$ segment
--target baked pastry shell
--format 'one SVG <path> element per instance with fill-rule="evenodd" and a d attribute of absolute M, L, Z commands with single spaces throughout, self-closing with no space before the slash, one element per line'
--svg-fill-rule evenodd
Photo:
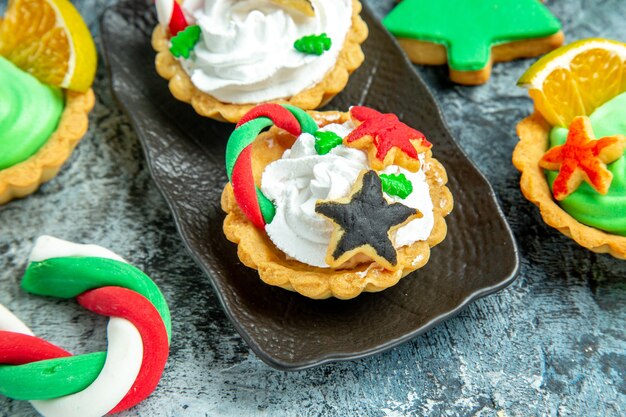
<path fill-rule="evenodd" d="M 157 54 L 155 60 L 156 69 L 159 75 L 169 81 L 168 85 L 172 94 L 176 99 L 190 104 L 199 115 L 222 121 L 237 123 L 242 116 L 259 103 L 240 104 L 226 103 L 220 101 L 211 95 L 196 88 L 178 60 L 169 52 L 169 33 L 167 27 L 163 25 L 156 25 L 152 35 L 152 45 Z M 275 103 L 287 103 L 309 111 L 323 106 L 346 87 L 350 74 L 358 68 L 364 60 L 364 55 L 360 46 L 368 36 L 368 28 L 359 15 L 363 5 L 357 0 L 353 0 L 353 6 L 352 25 L 346 36 L 343 47 L 339 54 L 335 65 L 319 83 L 287 99 L 268 101 Z"/>
<path fill-rule="evenodd" d="M 227 238 L 238 245 L 238 256 L 245 265 L 258 271 L 261 280 L 268 284 L 296 292 L 313 299 L 325 299 L 331 297 L 342 299 L 351 299 L 364 292 L 377 292 L 397 284 L 401 278 L 422 267 L 428 262 L 431 248 L 443 241 L 447 233 L 447 226 L 444 218 L 451 212 L 453 205 L 453 198 L 447 186 L 447 173 L 441 164 L 427 151 L 423 169 L 427 178 L 434 209 L 434 226 L 428 239 L 398 249 L 398 263 L 401 267 L 395 271 L 385 270 L 375 262 L 361 263 L 349 269 L 337 269 L 313 267 L 289 258 L 271 242 L 266 232 L 255 227 L 244 215 L 237 204 L 230 184 L 225 185 L 221 201 L 222 208 L 227 214 L 222 227 Z M 273 126 L 269 131 L 259 135 L 253 144 L 252 153 L 252 168 L 258 186 L 264 168 L 271 162 L 280 158 L 285 150 L 291 147 L 295 138 Z M 341 123 L 349 119 L 348 113 L 331 112 L 309 112 L 321 126 L 330 123 Z"/>
<path fill-rule="evenodd" d="M 521 121 L 517 126 L 517 131 L 520 141 L 515 148 L 513 155 L 513 164 L 521 173 L 520 187 L 524 196 L 538 207 L 544 222 L 575 241 L 580 245 L 596 253 L 607 253 L 619 259 L 626 259 L 626 237 L 613 234 L 585 225 L 576 220 L 558 205 L 553 198 L 544 170 L 539 167 L 539 161 L 548 148 L 549 136 L 552 126 L 541 114 L 535 111 L 532 115 Z"/>
<path fill-rule="evenodd" d="M 34 193 L 40 185 L 52 179 L 58 172 L 88 129 L 88 115 L 95 103 L 95 97 L 92 89 L 85 93 L 81 93 L 65 90 L 65 106 L 60 118 L 58 126 L 44 145 L 33 155 L 26 160 L 10 167 L 0 170 L 0 204 L 3 204 L 15 198 L 20 198 Z"/>

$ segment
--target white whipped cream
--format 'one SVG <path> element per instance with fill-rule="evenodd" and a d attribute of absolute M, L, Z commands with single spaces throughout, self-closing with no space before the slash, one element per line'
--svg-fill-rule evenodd
<path fill-rule="evenodd" d="M 316 15 L 310 18 L 299 12 L 282 7 L 268 0 L 186 0 L 182 7 L 189 20 L 200 26 L 202 35 L 188 59 L 181 59 L 183 67 L 197 88 L 223 102 L 234 103 L 255 103 L 290 97 L 320 82 L 328 71 L 333 68 L 351 25 L 352 0 L 311 0 Z M 320 56 L 304 54 L 296 50 L 293 45 L 296 40 L 304 36 L 326 33 L 332 40 L 331 49 Z"/>
<path fill-rule="evenodd" d="M 390 174 L 404 174 L 408 180 L 412 183 L 413 189 L 412 193 L 404 199 L 397 196 L 384 195 L 389 202 L 398 202 L 410 207 L 416 208 L 421 212 L 423 216 L 410 222 L 401 228 L 397 229 L 393 237 L 395 246 L 397 248 L 410 245 L 415 242 L 425 240 L 429 237 L 434 225 L 434 221 L 433 204 L 430 195 L 429 185 L 423 170 L 424 162 L 424 158 L 423 154 L 419 154 L 419 158 L 421 163 L 420 169 L 416 172 L 412 172 L 396 165 L 392 165 L 385 168 L 381 173 Z"/>
<path fill-rule="evenodd" d="M 315 212 L 315 205 L 318 200 L 335 200 L 348 196 L 360 173 L 368 168 L 367 156 L 364 151 L 339 145 L 325 155 L 318 155 L 315 149 L 315 138 L 306 132 L 298 137 L 291 149 L 285 151 L 281 159 L 274 161 L 266 167 L 262 175 L 261 190 L 276 205 L 276 213 L 272 222 L 266 225 L 266 231 L 274 244 L 288 256 L 306 264 L 319 267 L 329 267 L 325 260 L 333 228 L 332 222 Z M 413 185 L 413 192 L 405 199 L 385 194 L 389 202 L 400 202 L 408 206 L 419 209 L 423 217 L 412 221 L 396 231 L 395 244 L 396 249 L 428 238 L 434 225 L 433 206 L 426 177 L 422 169 L 414 173 L 392 164 L 381 172 L 389 174 L 404 173 Z M 319 131 L 332 131 L 342 137 L 346 136 L 355 128 L 350 121 L 343 124 L 329 124 Z"/>

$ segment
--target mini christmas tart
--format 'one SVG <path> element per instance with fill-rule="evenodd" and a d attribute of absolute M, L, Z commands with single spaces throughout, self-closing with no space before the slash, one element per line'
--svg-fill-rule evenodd
<path fill-rule="evenodd" d="M 42 184 L 55 176 L 85 133 L 88 125 L 88 114 L 94 104 L 94 94 L 90 88 L 96 70 L 96 53 L 93 41 L 85 24 L 76 10 L 67 0 L 11 0 L 4 17 L 0 22 L 0 204 L 31 194 Z"/>
<path fill-rule="evenodd" d="M 522 174 L 520 184 L 524 196 L 539 207 L 544 221 L 586 248 L 599 253 L 608 253 L 620 259 L 626 259 L 626 158 L 624 154 L 626 147 L 626 129 L 626 44 L 604 39 L 585 39 L 559 49 L 537 61 L 522 77 L 519 83 L 529 88 L 535 105 L 535 113 L 519 123 L 517 129 L 520 140 L 513 153 L 513 162 Z"/>
<path fill-rule="evenodd" d="M 509 61 L 518 58 L 536 56 L 547 52 L 561 45 L 564 39 L 560 23 L 541 2 L 534 0 L 402 0 L 382 22 L 390 32 L 398 38 L 400 45 L 415 64 L 437 65 L 448 64 L 452 81 L 462 84 L 473 85 L 486 83 L 489 79 L 493 62 Z"/>
<path fill-rule="evenodd" d="M 171 322 L 169 308 L 160 290 L 148 276 L 111 251 L 100 246 L 77 244 L 43 235 L 36 242 L 21 284 L 25 291 L 37 295 L 67 299 L 75 298 L 81 306 L 97 314 L 110 317 L 107 329 L 108 351 L 75 355 L 38 337 L 8 309 L 0 305 L 0 394 L 18 400 L 28 400 L 43 417 L 99 417 L 131 408 L 148 397 L 157 386 L 167 361 L 171 334 Z"/>
<path fill-rule="evenodd" d="M 430 249 L 445 238 L 447 230 L 444 218 L 452 210 L 453 200 L 447 186 L 447 174 L 442 165 L 432 157 L 431 144 L 422 133 L 404 124 L 394 114 L 384 114 L 366 107 L 352 107 L 349 112 L 306 112 L 291 105 L 263 104 L 254 108 L 242 118 L 230 138 L 226 149 L 226 167 L 229 181 L 222 194 L 222 207 L 227 214 L 223 228 L 227 238 L 238 245 L 238 256 L 246 266 L 257 269 L 263 282 L 297 292 L 312 299 L 336 298 L 351 299 L 364 291 L 377 292 L 394 285 L 403 277 L 426 264 L 430 255 Z"/>
<path fill-rule="evenodd" d="M 324 105 L 344 88 L 351 73 L 359 67 L 365 58 L 360 46 L 367 36 L 367 27 L 359 15 L 361 5 L 358 0 L 252 0 L 244 2 L 225 0 L 185 0 L 180 4 L 174 0 L 156 0 L 156 6 L 160 23 L 153 32 L 152 45 L 157 52 L 156 71 L 169 82 L 169 87 L 175 98 L 191 104 L 198 114 L 222 121 L 236 122 L 256 104 L 268 102 L 288 103 L 304 109 L 314 109 Z"/>

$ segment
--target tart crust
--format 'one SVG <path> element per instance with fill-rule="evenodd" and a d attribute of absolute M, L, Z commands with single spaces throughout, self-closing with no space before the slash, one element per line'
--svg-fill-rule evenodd
<path fill-rule="evenodd" d="M 59 171 L 62 165 L 69 157 L 75 147 L 87 131 L 88 125 L 88 114 L 94 105 L 95 99 L 93 91 L 91 89 L 85 93 L 79 93 L 65 90 L 65 107 L 56 130 L 42 147 L 33 155 L 26 160 L 10 167 L 0 170 L 0 205 L 13 199 L 24 197 L 36 191 L 40 185 L 52 179 Z"/>
<path fill-rule="evenodd" d="M 163 25 L 157 25 L 154 30 L 152 36 L 152 45 L 157 53 L 155 60 L 156 69 L 160 76 L 169 81 L 169 88 L 174 97 L 179 100 L 191 104 L 197 113 L 203 116 L 222 121 L 237 123 L 242 116 L 259 103 L 241 104 L 224 103 L 209 94 L 203 92 L 196 88 L 178 60 L 169 52 L 169 44 L 168 29 Z M 318 108 L 326 104 L 346 86 L 350 74 L 358 68 L 365 59 L 360 45 L 366 40 L 368 33 L 368 28 L 359 15 L 362 8 L 361 3 L 357 0 L 353 0 L 353 6 L 352 25 L 347 35 L 334 67 L 325 75 L 324 79 L 315 85 L 285 100 L 275 100 L 270 102 L 281 103 L 287 103 L 308 110 Z"/>
<path fill-rule="evenodd" d="M 265 232 L 255 227 L 240 210 L 235 200 L 231 185 L 227 184 L 222 194 L 221 205 L 227 215 L 224 221 L 223 229 L 227 239 L 238 245 L 238 256 L 245 265 L 258 271 L 260 277 L 265 283 L 296 292 L 313 299 L 323 299 L 331 297 L 342 299 L 351 299 L 364 292 L 378 292 L 394 285 L 402 278 L 411 272 L 424 266 L 429 260 L 430 248 L 443 241 L 447 233 L 447 227 L 444 217 L 451 212 L 453 205 L 453 198 L 447 186 L 447 176 L 445 168 L 427 151 L 424 166 L 434 210 L 434 226 L 428 239 L 398 249 L 398 264 L 402 266 L 396 271 L 385 270 L 375 262 L 370 261 L 358 264 L 349 269 L 337 269 L 313 267 L 289 258 L 273 244 Z M 284 151 L 293 145 L 294 138 L 273 126 L 269 131 L 259 135 L 253 144 L 252 153 L 253 157 L 252 166 L 255 178 L 260 179 L 265 166 L 281 157 Z M 341 123 L 349 118 L 349 113 L 329 112 L 310 112 L 319 124 Z"/>
<path fill-rule="evenodd" d="M 513 164 L 521 173 L 520 187 L 524 196 L 538 207 L 545 223 L 571 238 L 580 245 L 596 253 L 608 253 L 619 259 L 626 259 L 626 237 L 613 234 L 582 224 L 566 212 L 554 201 L 543 169 L 539 168 L 539 161 L 548 148 L 549 134 L 552 126 L 540 113 L 536 112 L 521 121 L 517 126 L 517 131 L 520 141 L 515 148 L 513 155 Z"/>

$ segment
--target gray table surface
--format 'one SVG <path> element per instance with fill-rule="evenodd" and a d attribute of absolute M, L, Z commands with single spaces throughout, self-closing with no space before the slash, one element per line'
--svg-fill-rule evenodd
<path fill-rule="evenodd" d="M 26 295 L 18 285 L 32 244 L 37 235 L 48 234 L 79 242 L 96 243 L 111 248 L 151 275 L 162 288 L 173 310 L 173 339 L 170 359 L 158 388 L 148 400 L 119 416 L 403 416 L 407 415 L 486 416 L 616 416 L 626 414 L 626 264 L 611 257 L 588 252 L 542 223 L 537 209 L 523 198 L 518 187 L 519 176 L 509 160 L 516 141 L 515 124 L 533 108 L 526 92 L 515 87 L 515 82 L 532 60 L 524 60 L 496 65 L 490 83 L 479 87 L 452 86 L 444 68 L 417 68 L 433 91 L 456 138 L 492 184 L 519 243 L 521 262 L 520 278 L 507 289 L 476 302 L 459 315 L 410 342 L 385 353 L 352 362 L 332 364 L 303 372 L 287 373 L 274 370 L 255 357 L 226 318 L 205 278 L 184 249 L 164 200 L 150 179 L 136 135 L 112 98 L 105 69 L 101 59 L 94 87 L 97 97 L 89 131 L 59 175 L 31 197 L 0 207 L 0 302 L 18 314 L 39 335 L 77 354 L 106 349 L 106 319 L 86 312 L 74 303 Z M 626 41 L 626 0 L 553 0 L 547 4 L 562 21 L 569 41 L 597 35 Z M 99 45 L 99 15 L 114 1 L 76 0 Z M 36 415 L 28 403 L 0 398 L 0 417 Z M 179 288 L 201 285 L 207 289 L 186 300 L 176 296 Z M 380 17 L 393 7 L 393 0 L 367 1 Z M 484 137 L 499 137 L 498 143 L 485 142 Z"/>

